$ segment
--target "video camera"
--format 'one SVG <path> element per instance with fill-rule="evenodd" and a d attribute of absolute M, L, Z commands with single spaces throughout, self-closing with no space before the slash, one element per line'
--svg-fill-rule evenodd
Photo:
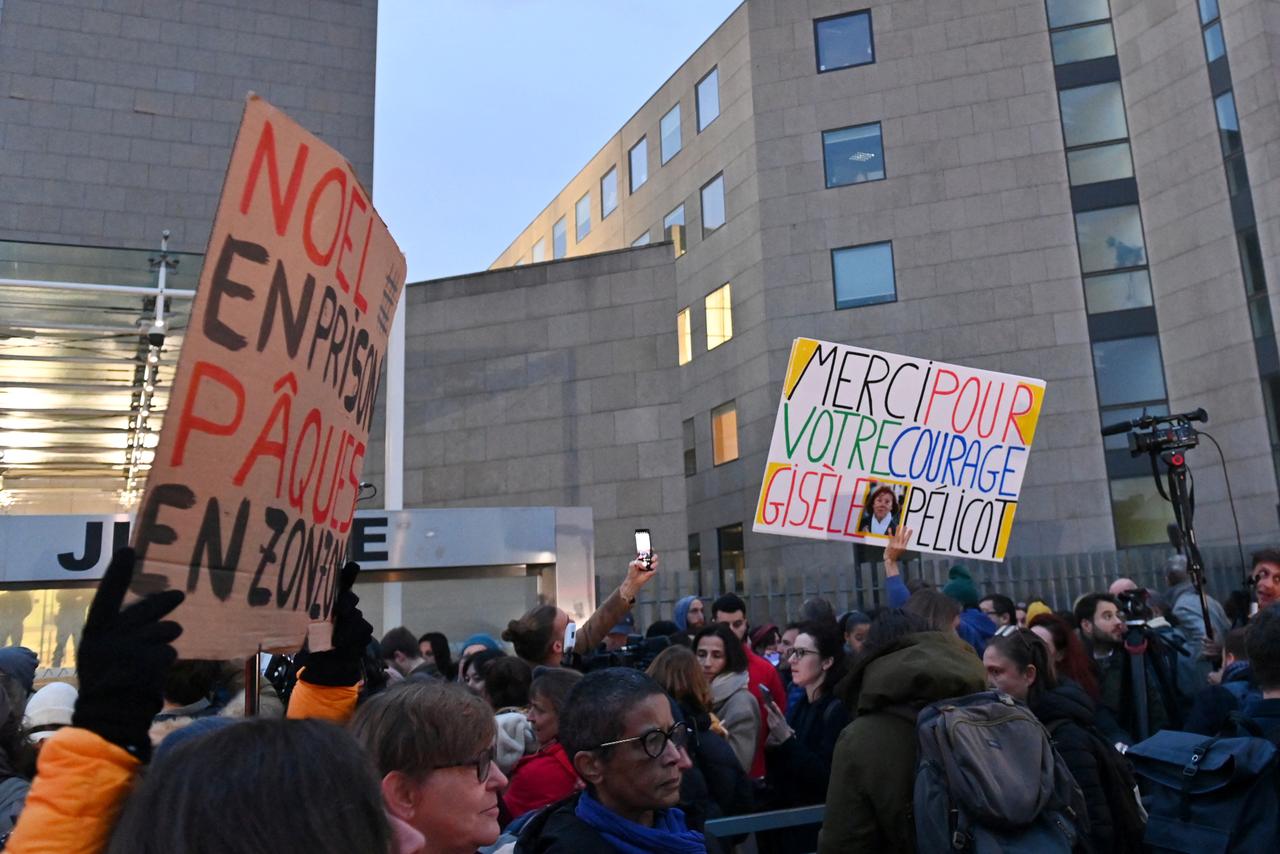
<path fill-rule="evenodd" d="M 582 659 L 578 668 L 585 673 L 612 667 L 624 667 L 644 671 L 660 653 L 671 645 L 671 638 L 666 636 L 658 636 L 647 638 L 637 634 L 629 635 L 625 645 L 615 650 L 594 653 Z"/>
<path fill-rule="evenodd" d="M 1127 625 L 1144 624 L 1155 615 L 1149 603 L 1148 599 L 1149 593 L 1145 588 L 1136 588 L 1120 592 L 1116 597 L 1119 603 L 1119 610 Z"/>
<path fill-rule="evenodd" d="M 1128 433 L 1128 444 L 1131 455 L 1136 457 L 1146 454 L 1156 455 L 1165 451 L 1195 448 L 1199 443 L 1199 435 L 1191 422 L 1207 423 L 1208 417 L 1204 409 L 1200 408 L 1191 412 L 1168 415 L 1153 415 L 1145 413 L 1138 418 L 1105 426 L 1100 432 L 1104 436 Z"/>

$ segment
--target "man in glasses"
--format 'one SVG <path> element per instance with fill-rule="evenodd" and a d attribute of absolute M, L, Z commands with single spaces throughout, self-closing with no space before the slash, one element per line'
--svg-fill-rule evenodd
<path fill-rule="evenodd" d="M 586 790 L 541 812 L 521 832 L 515 851 L 533 854 L 626 851 L 665 852 L 705 852 L 703 835 L 687 828 L 683 814 L 678 808 L 682 775 L 692 765 L 686 747 L 691 734 L 685 724 L 674 721 L 670 702 L 657 683 L 641 672 L 624 668 L 610 668 L 588 674 L 574 686 L 561 713 L 559 737 Z"/>

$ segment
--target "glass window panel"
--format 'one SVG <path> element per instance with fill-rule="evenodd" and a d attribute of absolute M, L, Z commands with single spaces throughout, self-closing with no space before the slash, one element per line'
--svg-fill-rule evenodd
<path fill-rule="evenodd" d="M 1099 182 L 1134 177 L 1129 143 L 1123 142 L 1115 144 L 1071 151 L 1067 152 L 1067 162 L 1071 185 L 1078 186 Z"/>
<path fill-rule="evenodd" d="M 1168 544 L 1167 525 L 1174 521 L 1170 504 L 1158 495 L 1153 478 L 1143 477 L 1119 479 L 1110 482 L 1113 516 L 1115 524 L 1117 547 L 1122 548 L 1154 544 Z"/>
<path fill-rule="evenodd" d="M 1054 63 L 1061 65 L 1115 55 L 1115 47 L 1111 24 L 1106 22 L 1099 24 L 1051 33 L 1051 45 Z"/>
<path fill-rule="evenodd" d="M 631 149 L 629 154 L 630 174 L 630 192 L 633 193 L 647 181 L 647 137 L 643 137 Z"/>
<path fill-rule="evenodd" d="M 716 529 L 721 579 L 723 585 L 725 573 L 733 573 L 732 590 L 742 590 L 745 585 L 745 560 L 743 527 L 740 523 Z"/>
<path fill-rule="evenodd" d="M 1206 24 L 1219 17 L 1219 13 L 1218 0 L 1199 0 L 1199 7 L 1200 17 L 1202 24 Z"/>
<path fill-rule="evenodd" d="M 897 297 L 893 264 L 892 244 L 888 242 L 832 250 L 832 259 L 836 309 L 893 301 Z"/>
<path fill-rule="evenodd" d="M 1108 0 L 1048 0 L 1047 6 L 1049 25 L 1054 28 L 1110 18 Z"/>
<path fill-rule="evenodd" d="M 680 105 L 676 104 L 661 120 L 660 124 L 661 146 L 661 161 L 664 165 L 677 153 L 681 150 L 682 145 L 681 134 L 681 120 Z"/>
<path fill-rule="evenodd" d="M 1224 157 L 1240 151 L 1242 147 L 1237 111 L 1232 92 L 1228 91 L 1215 99 L 1215 107 L 1220 134 L 1220 139 Z"/>
<path fill-rule="evenodd" d="M 1105 406 L 1164 399 L 1166 394 L 1158 341 L 1154 335 L 1133 338 L 1094 342 L 1092 346 L 1094 365 L 1100 405 Z"/>
<path fill-rule="evenodd" d="M 1089 276 L 1084 279 L 1085 294 L 1089 313 L 1094 314 L 1151 306 L 1153 304 L 1148 271 L 1144 269 L 1129 272 L 1099 276 Z"/>
<path fill-rule="evenodd" d="M 1126 138 L 1128 133 L 1120 85 L 1117 81 L 1063 90 L 1059 94 L 1065 140 L 1068 147 Z"/>
<path fill-rule="evenodd" d="M 1166 403 L 1158 403 L 1145 406 L 1104 408 L 1100 410 L 1100 421 L 1103 426 L 1120 422 L 1129 421 L 1141 417 L 1144 413 L 1152 415 L 1167 415 L 1169 411 Z M 1108 450 L 1128 450 L 1128 433 L 1119 434 L 1103 437 L 1104 448 Z"/>
<path fill-rule="evenodd" d="M 1083 212 L 1076 215 L 1077 239 L 1083 273 L 1139 266 L 1146 264 L 1145 248 L 1137 205 Z"/>
<path fill-rule="evenodd" d="M 650 242 L 650 235 L 648 231 L 642 234 L 631 243 L 631 247 L 638 247 L 648 245 Z"/>
<path fill-rule="evenodd" d="M 674 225 L 685 225 L 685 212 L 684 205 L 681 204 L 670 212 L 664 217 L 663 224 L 664 231 L 670 228 Z"/>
<path fill-rule="evenodd" d="M 880 123 L 873 123 L 859 126 L 827 131 L 823 132 L 823 149 L 826 174 L 826 185 L 829 188 L 885 178 L 884 161 Z"/>
<path fill-rule="evenodd" d="M 720 288 L 708 295 L 704 301 L 706 315 L 707 335 L 707 349 L 711 350 L 732 338 L 733 333 L 731 295 L 731 285 L 727 283 Z"/>
<path fill-rule="evenodd" d="M 815 21 L 815 37 L 819 73 L 874 62 L 874 49 L 871 32 L 871 18 L 869 12 L 858 12 L 851 14 Z"/>
<path fill-rule="evenodd" d="M 678 365 L 684 365 L 692 360 L 692 342 L 691 309 L 687 307 L 678 312 L 677 318 L 678 350 Z"/>
<path fill-rule="evenodd" d="M 1280 435 L 1280 377 L 1270 376 L 1263 378 L 1262 385 L 1265 413 L 1267 418 L 1269 435 L 1273 444 L 1277 444 L 1277 439 Z"/>
<path fill-rule="evenodd" d="M 532 247 L 532 260 L 535 264 L 546 260 L 546 240 L 544 236 L 538 240 Z"/>
<path fill-rule="evenodd" d="M 564 258 L 567 252 L 567 226 L 565 218 L 561 217 L 553 226 L 552 242 L 553 244 L 553 258 L 556 259 Z"/>
<path fill-rule="evenodd" d="M 715 230 L 724 225 L 726 218 L 723 175 L 719 175 L 701 188 L 702 226 L 704 235 Z"/>
<path fill-rule="evenodd" d="M 1247 293 L 1254 294 L 1265 292 L 1267 287 L 1258 237 L 1256 229 L 1251 228 L 1241 232 L 1237 236 L 1238 245 Z"/>
<path fill-rule="evenodd" d="M 736 402 L 729 402 L 714 409 L 711 414 L 713 449 L 713 464 L 718 465 L 739 459 L 736 406 Z"/>
<path fill-rule="evenodd" d="M 1274 325 L 1268 297 L 1264 295 L 1260 295 L 1249 300 L 1248 304 L 1252 330 L 1254 338 L 1264 338 L 1274 334 Z"/>
<path fill-rule="evenodd" d="M 1220 21 L 1205 29 L 1203 35 L 1206 53 L 1207 61 L 1212 62 L 1225 55 L 1226 50 Z"/>
<path fill-rule="evenodd" d="M 1224 162 L 1226 171 L 1229 195 L 1233 197 L 1249 191 L 1248 173 L 1244 155 L 1240 153 L 1227 158 Z"/>
<path fill-rule="evenodd" d="M 700 572 L 702 567 L 701 559 L 700 534 L 696 533 L 688 535 L 688 551 L 689 567 L 691 571 Z"/>
<path fill-rule="evenodd" d="M 579 199 L 575 206 L 576 222 L 576 242 L 581 242 L 585 237 L 589 235 L 591 228 L 591 220 L 590 197 L 588 193 Z"/>
<path fill-rule="evenodd" d="M 720 111 L 718 85 L 718 68 L 713 68 L 696 86 L 696 102 L 698 127 L 699 133 L 718 117 Z"/>
<path fill-rule="evenodd" d="M 618 201 L 617 168 L 613 166 L 601 180 L 601 220 L 605 218 L 616 209 Z"/>

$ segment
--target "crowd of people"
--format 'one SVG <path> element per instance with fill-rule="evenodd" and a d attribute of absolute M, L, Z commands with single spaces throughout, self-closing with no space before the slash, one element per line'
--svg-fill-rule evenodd
<path fill-rule="evenodd" d="M 1145 815 L 1134 789 L 1146 738 L 1179 730 L 1213 739 L 1248 733 L 1280 743 L 1280 579 L 1280 550 L 1253 555 L 1253 607 L 1202 599 L 1183 571 L 1173 566 L 1164 591 L 1143 590 L 1127 578 L 1075 601 L 1069 611 L 980 588 L 967 568 L 956 565 L 940 589 L 903 578 L 900 561 L 912 532 L 902 528 L 885 549 L 886 601 L 878 608 L 837 614 L 825 599 L 810 599 L 790 623 L 750 625 L 745 601 L 731 592 L 710 600 L 686 596 L 639 638 L 631 609 L 657 563 L 637 558 L 623 582 L 574 633 L 568 613 L 549 603 L 511 621 L 500 638 L 477 634 L 454 646 L 443 634 L 395 627 L 376 640 L 351 587 L 359 568 L 349 563 L 337 587 L 331 649 L 273 659 L 262 679 L 247 681 L 241 664 L 178 660 L 173 645 L 183 628 L 168 617 L 184 598 L 179 590 L 152 594 L 122 608 L 135 565 L 130 550 L 116 554 L 90 607 L 78 647 L 77 687 L 55 681 L 34 691 L 36 656 L 19 646 L 0 650 L 0 836 L 13 852 L 372 852 L 394 854 L 501 852 L 716 852 L 736 850 L 745 838 L 706 832 L 714 819 L 825 803 L 823 822 L 753 833 L 756 852 L 915 851 L 931 835 L 920 798 L 938 783 L 928 777 L 933 738 L 947 738 L 948 784 L 995 785 L 986 800 L 1006 835 L 1018 824 L 1009 805 L 1028 792 L 1036 813 L 1053 814 L 1069 847 L 1035 850 L 1142 851 Z M 952 802 L 946 839 L 980 841 L 985 825 Z M 1038 745 L 1045 794 L 1020 784 L 1015 766 Z M 945 720 L 980 715 L 990 735 L 969 741 Z M 984 755 L 1015 727 L 1032 749 Z"/>

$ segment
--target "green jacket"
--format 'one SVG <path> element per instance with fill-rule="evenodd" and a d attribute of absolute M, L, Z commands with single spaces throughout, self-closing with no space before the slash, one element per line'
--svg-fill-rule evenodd
<path fill-rule="evenodd" d="M 925 632 L 905 637 L 869 661 L 861 661 L 837 689 L 849 708 L 857 708 L 857 717 L 843 730 L 835 748 L 824 822 L 819 839 L 819 854 L 839 852 L 915 851 L 912 809 L 917 743 L 912 713 L 938 700 L 975 693 L 985 688 L 985 670 L 971 648 L 953 633 Z"/>

